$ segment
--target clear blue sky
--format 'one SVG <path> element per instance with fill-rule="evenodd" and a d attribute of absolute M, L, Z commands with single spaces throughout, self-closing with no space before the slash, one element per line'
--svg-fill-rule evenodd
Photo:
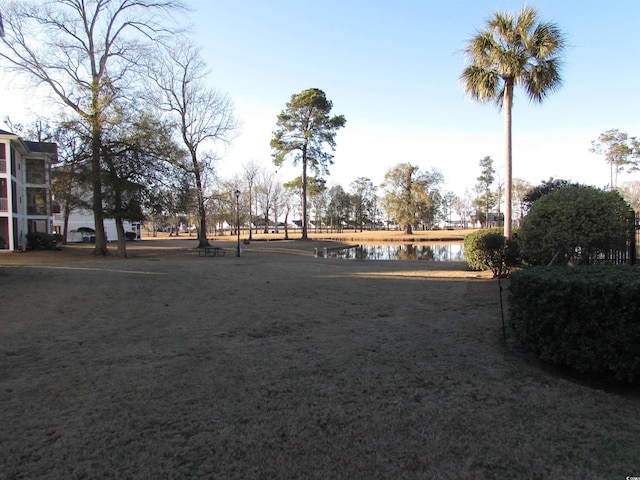
<path fill-rule="evenodd" d="M 252 159 L 270 165 L 269 142 L 276 118 L 292 95 L 312 86 L 323 90 L 334 105 L 334 113 L 345 114 L 347 125 L 338 135 L 335 163 L 327 180 L 347 186 L 357 176 L 368 177 L 378 184 L 390 166 L 407 160 L 425 169 L 437 167 L 446 175 L 447 187 L 459 194 L 476 183 L 480 158 L 490 154 L 499 170 L 504 166 L 504 138 L 503 115 L 493 104 L 479 105 L 465 97 L 458 78 L 465 65 L 461 53 L 467 41 L 495 10 L 519 11 L 523 2 L 498 0 L 322 0 L 191 0 L 198 42 L 211 69 L 211 84 L 233 96 L 244 129 L 220 166 L 225 175 L 238 170 L 241 163 Z M 527 3 L 538 8 L 541 20 L 556 22 L 566 34 L 568 44 L 563 71 L 563 87 L 540 105 L 531 104 L 523 91 L 516 91 L 514 110 L 514 175 L 536 184 L 552 176 L 602 186 L 608 184 L 609 170 L 604 158 L 589 153 L 590 142 L 607 129 L 617 128 L 632 135 L 640 135 L 640 61 L 640 1 L 609 1 L 545 0 Z M 622 175 L 619 182 L 640 178 L 638 174 Z M 298 174 L 297 170 L 280 172 L 286 176 Z"/>
<path fill-rule="evenodd" d="M 337 134 L 337 149 L 328 182 L 348 186 L 357 176 L 364 176 L 379 184 L 388 168 L 400 162 L 412 162 L 424 169 L 439 168 L 447 181 L 445 188 L 462 195 L 466 187 L 472 190 L 480 171 L 479 160 L 489 154 L 503 176 L 504 161 L 504 115 L 493 104 L 479 105 L 465 97 L 458 77 L 465 66 L 461 51 L 468 40 L 495 10 L 520 11 L 522 1 L 493 0 L 185 0 L 192 10 L 193 33 L 211 70 L 209 85 L 231 95 L 244 127 L 219 164 L 220 175 L 228 178 L 240 171 L 243 163 L 253 160 L 274 171 L 269 143 L 278 115 L 292 95 L 310 87 L 321 88 L 334 105 L 334 113 L 346 115 L 347 125 Z M 514 108 L 514 175 L 535 184 L 550 177 L 563 178 L 603 187 L 609 182 L 609 170 L 604 158 L 589 152 L 590 142 L 612 127 L 640 137 L 640 1 L 541 0 L 527 4 L 538 8 L 541 20 L 556 22 L 566 35 L 569 46 L 565 53 L 562 88 L 540 105 L 531 105 L 523 91 L 517 89 Z M 18 95 L 9 88 L 0 92 L 1 115 L 29 122 L 10 106 Z M 278 172 L 284 182 L 301 173 L 290 166 Z M 640 178 L 637 173 L 619 177 L 619 183 Z"/>

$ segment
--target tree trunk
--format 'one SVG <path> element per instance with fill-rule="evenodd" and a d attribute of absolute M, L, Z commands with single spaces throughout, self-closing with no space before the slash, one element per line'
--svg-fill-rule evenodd
<path fill-rule="evenodd" d="M 284 235 L 285 240 L 289 240 L 288 229 L 288 223 L 289 209 L 287 209 L 285 215 L 284 230 L 285 228 L 285 237 Z"/>
<path fill-rule="evenodd" d="M 614 169 L 614 162 L 612 158 L 610 161 L 610 189 L 608 190 L 613 191 L 614 189 L 613 173 Z"/>
<path fill-rule="evenodd" d="M 248 206 L 249 218 L 249 231 L 248 240 L 250 243 L 253 239 L 252 234 L 252 226 L 253 222 L 252 211 L 252 189 L 250 185 L 248 194 L 249 192 L 248 198 L 249 202 Z"/>
<path fill-rule="evenodd" d="M 489 196 L 488 189 L 486 190 L 485 201 L 485 227 L 488 228 L 489 228 Z"/>
<path fill-rule="evenodd" d="M 275 225 L 274 230 L 277 235 L 279 232 L 278 219 L 279 215 L 278 208 L 278 201 L 274 202 L 274 221 Z"/>
<path fill-rule="evenodd" d="M 98 124 L 99 120 L 95 115 L 92 119 L 92 156 L 91 160 L 93 196 L 92 201 L 92 207 L 94 215 L 95 239 L 94 255 L 107 255 L 107 250 L 104 223 L 101 166 L 102 133 Z M 94 111 L 98 110 L 97 100 L 93 100 L 95 104 Z"/>
<path fill-rule="evenodd" d="M 115 218 L 115 222 L 117 234 L 117 244 L 118 256 L 123 258 L 127 258 L 128 256 L 126 248 L 126 238 L 124 230 L 122 218 Z"/>
<path fill-rule="evenodd" d="M 63 223 L 63 234 L 62 232 L 63 238 L 62 243 L 63 245 L 67 245 L 67 241 L 68 229 L 70 213 L 69 209 L 66 202 L 65 202 L 63 218 L 64 218 Z"/>
<path fill-rule="evenodd" d="M 302 235 L 301 239 L 306 240 L 308 239 L 307 230 L 307 147 L 306 142 L 302 150 L 302 166 L 303 170 L 302 175 L 302 210 L 303 208 L 302 217 Z"/>
<path fill-rule="evenodd" d="M 200 171 L 200 166 L 194 152 L 192 152 L 192 161 L 196 183 L 198 205 L 198 209 L 200 228 L 198 232 L 198 248 L 204 248 L 210 245 L 207 239 L 206 218 L 206 211 L 204 203 L 204 197 L 203 186 Z"/>
<path fill-rule="evenodd" d="M 258 198 L 256 193 L 255 204 L 255 218 L 257 219 L 259 218 L 258 211 Z M 254 226 L 255 230 L 255 234 L 258 234 L 258 230 L 257 221 L 256 224 Z"/>
<path fill-rule="evenodd" d="M 506 165 L 505 196 L 504 235 L 509 241 L 512 237 L 512 150 L 512 106 L 514 82 L 512 78 L 507 78 L 505 82 L 504 102 L 505 114 L 506 146 L 506 157 L 505 161 Z"/>

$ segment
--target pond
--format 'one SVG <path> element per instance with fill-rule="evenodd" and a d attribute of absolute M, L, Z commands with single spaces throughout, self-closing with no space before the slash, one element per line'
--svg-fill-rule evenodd
<path fill-rule="evenodd" d="M 372 260 L 423 260 L 425 261 L 460 262 L 464 261 L 464 246 L 461 244 L 444 244 L 417 244 L 395 245 L 358 245 L 343 249 L 331 250 L 329 256 L 337 258 L 349 259 Z"/>

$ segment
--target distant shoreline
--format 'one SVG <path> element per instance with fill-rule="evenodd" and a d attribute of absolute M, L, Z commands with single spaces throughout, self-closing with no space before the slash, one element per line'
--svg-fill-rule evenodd
<path fill-rule="evenodd" d="M 396 231 L 381 230 L 357 232 L 350 230 L 339 233 L 332 232 L 326 233 L 316 233 L 311 230 L 308 234 L 309 240 L 322 240 L 360 244 L 366 243 L 371 244 L 411 244 L 441 242 L 449 242 L 462 243 L 467 235 L 477 231 L 477 229 L 457 229 L 455 230 L 419 230 L 410 235 L 406 235 L 401 231 Z M 277 234 L 273 233 L 252 232 L 252 241 L 269 241 L 284 240 L 284 230 Z M 235 236 L 223 235 L 210 237 L 209 240 L 228 241 L 235 240 Z M 289 240 L 300 240 L 301 230 L 289 230 Z M 248 231 L 242 231 L 240 237 L 242 241 L 248 240 L 249 235 Z M 180 235 L 182 239 L 189 238 L 188 235 Z M 166 234 L 161 234 L 165 236 L 156 238 L 168 239 Z M 153 239 L 154 237 L 142 236 L 146 239 Z"/>

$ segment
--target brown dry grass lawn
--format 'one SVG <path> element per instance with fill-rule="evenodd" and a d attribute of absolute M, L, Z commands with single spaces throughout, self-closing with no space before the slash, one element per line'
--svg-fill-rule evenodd
<path fill-rule="evenodd" d="M 236 259 L 230 237 L 214 240 L 229 251 L 225 258 L 199 258 L 193 239 L 182 237 L 177 240 L 157 239 L 129 244 L 130 259 L 94 258 L 88 245 L 69 246 L 60 251 L 0 255 L 0 479 L 185 478 L 244 479 L 617 478 L 640 474 L 640 399 L 637 394 L 604 391 L 555 374 L 502 346 L 498 286 L 485 275 L 476 276 L 461 264 L 313 259 L 312 248 L 333 245 L 327 240 L 256 242 L 243 246 L 243 256 Z M 357 244 L 358 237 L 339 240 Z"/>

